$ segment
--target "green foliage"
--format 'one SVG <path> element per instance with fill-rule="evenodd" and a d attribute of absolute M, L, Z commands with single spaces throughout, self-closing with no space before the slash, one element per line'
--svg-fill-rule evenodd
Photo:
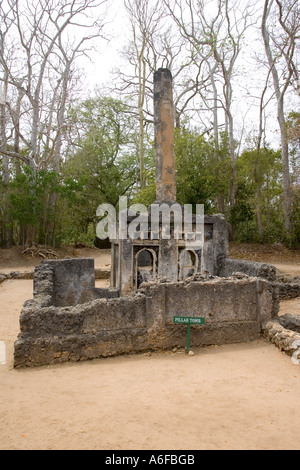
<path fill-rule="evenodd" d="M 286 122 L 288 138 L 292 141 L 298 141 L 298 145 L 299 144 L 300 136 L 300 112 L 292 111 L 291 111 L 288 116 Z"/>
<path fill-rule="evenodd" d="M 127 116 L 128 108 L 119 101 L 108 98 L 97 98 L 85 101 L 72 111 L 72 118 L 76 120 L 76 125 L 84 129 L 84 133 L 78 142 L 78 150 L 67 158 L 64 170 L 67 177 L 79 182 L 83 175 L 85 179 L 85 193 L 93 207 L 94 214 L 98 204 L 105 202 L 116 205 L 120 196 L 130 191 L 135 181 L 135 163 L 134 128 L 132 119 Z"/>
<path fill-rule="evenodd" d="M 138 191 L 138 193 L 132 196 L 132 203 L 135 204 L 142 204 L 146 206 L 147 207 L 151 205 L 151 204 L 155 202 L 156 194 L 155 172 L 155 168 L 152 168 L 152 170 L 146 173 L 146 181 L 147 183 L 145 188 Z"/>
<path fill-rule="evenodd" d="M 93 238 L 83 240 L 83 236 L 87 232 L 87 228 L 90 222 L 89 217 L 89 212 L 85 209 L 88 207 L 89 201 L 85 191 L 86 178 L 83 174 L 77 181 L 71 177 L 65 176 L 58 190 L 57 213 L 56 242 L 58 244 L 62 243 L 69 244 L 79 241 L 88 244 L 92 244 Z"/>
<path fill-rule="evenodd" d="M 49 244 L 72 243 L 79 240 L 85 243 L 93 243 L 96 233 L 96 212 L 98 205 L 104 202 L 117 205 L 119 196 L 126 194 L 131 195 L 136 175 L 136 154 L 134 122 L 128 113 L 128 107 L 119 101 L 108 98 L 97 98 L 84 101 L 70 111 L 68 123 L 76 151 L 67 155 L 61 165 L 59 174 L 47 169 L 36 171 L 22 163 L 19 173 L 15 173 L 13 166 L 9 188 L 4 188 L 0 178 L 0 198 L 5 197 L 9 202 L 2 205 L 8 213 L 12 226 L 20 226 L 25 234 L 28 226 L 34 230 L 37 243 Z M 15 232 L 16 242 L 20 234 Z M 1 226 L 3 231 L 4 221 Z M 0 230 L 0 241 L 2 236 Z"/>
<path fill-rule="evenodd" d="M 220 212 L 216 202 L 221 195 L 225 202 L 228 197 L 230 189 L 230 159 L 227 144 L 226 136 L 224 135 L 219 149 L 216 148 L 215 143 L 212 139 L 207 140 L 194 129 L 181 128 L 176 130 L 175 139 L 176 168 L 177 190 L 177 200 L 182 204 L 204 204 L 205 213 L 209 213 Z"/>
<path fill-rule="evenodd" d="M 266 242 L 271 243 L 282 239 L 283 234 L 282 217 L 282 173 L 281 156 L 280 151 L 275 151 L 268 148 L 263 148 L 259 150 L 249 148 L 243 152 L 237 163 L 239 185 L 237 203 L 231 213 L 232 218 L 231 223 L 235 226 L 239 241 L 245 241 Z M 240 214 L 236 219 L 236 213 Z"/>
<path fill-rule="evenodd" d="M 184 128 L 176 129 L 175 145 L 176 167 L 177 201 L 181 204 L 197 204 L 204 203 L 206 212 L 210 207 L 210 189 L 212 186 L 210 182 L 210 175 L 207 174 L 205 165 L 209 151 L 208 145 L 202 136 L 193 131 Z"/>
<path fill-rule="evenodd" d="M 228 221 L 232 228 L 233 238 L 241 242 L 249 242 L 254 240 L 257 228 L 254 222 L 254 217 L 255 213 L 253 208 L 249 201 L 251 200 L 252 194 L 251 190 L 248 185 L 244 182 L 240 181 L 238 185 L 237 196 L 236 204 L 232 207 L 230 209 Z"/>
<path fill-rule="evenodd" d="M 35 171 L 23 163 L 18 167 L 10 164 L 11 179 L 8 186 L 4 184 L 0 165 L 0 244 L 5 245 L 7 238 L 7 229 L 13 229 L 15 242 L 19 242 L 21 232 L 25 233 L 27 227 L 33 227 L 36 235 L 36 242 L 55 245 L 80 241 L 86 244 L 92 244 L 96 235 L 96 208 L 103 203 L 109 203 L 117 207 L 120 196 L 127 195 L 129 204 L 140 203 L 148 206 L 155 201 L 156 194 L 154 152 L 153 142 L 147 141 L 145 147 L 145 171 L 146 187 L 136 193 L 138 182 L 137 128 L 126 104 L 114 99 L 96 97 L 80 103 L 69 112 L 68 125 L 74 144 L 61 163 L 59 174 L 49 169 Z M 246 149 L 236 161 L 238 184 L 236 199 L 232 206 L 231 193 L 233 180 L 227 133 L 220 134 L 218 146 L 212 138 L 207 139 L 186 122 L 185 126 L 175 130 L 175 146 L 177 201 L 181 204 L 204 204 L 205 214 L 223 212 L 231 228 L 231 233 L 235 240 L 246 242 L 274 242 L 284 240 L 284 224 L 281 152 L 266 147 L 259 150 L 253 145 Z M 293 236 L 291 242 L 296 246 L 300 246 L 300 229 L 299 152 L 296 138 L 291 145 L 291 155 L 293 194 Z M 293 130 L 293 137 L 298 130 L 299 115 L 295 113 L 289 116 L 288 128 Z"/>
<path fill-rule="evenodd" d="M 49 225 L 54 223 L 56 214 L 55 207 L 51 202 L 53 195 L 59 190 L 59 174 L 50 170 L 41 170 L 37 173 L 30 167 L 23 165 L 21 173 L 17 173 L 12 179 L 8 187 L 8 204 L 7 209 L 12 225 L 18 225 L 25 228 L 30 226 L 35 230 L 36 236 L 37 243 L 46 243 Z"/>
<path fill-rule="evenodd" d="M 219 211 L 216 202 L 220 194 L 225 201 L 229 198 L 230 186 L 231 170 L 227 139 L 226 134 L 222 134 L 220 148 L 216 149 L 213 139 L 207 140 L 195 129 L 191 129 L 186 126 L 175 130 L 176 189 L 177 193 L 177 201 L 181 204 L 204 204 L 205 213 L 214 213 Z M 155 179 L 155 168 L 154 167 L 146 174 L 147 185 L 145 189 L 138 192 L 138 194 L 133 198 L 133 202 L 141 203 L 147 206 L 154 202 L 156 194 Z"/>
<path fill-rule="evenodd" d="M 300 246 L 300 186 L 296 186 L 294 189 L 293 194 L 293 209 L 292 216 L 293 230 L 293 234 L 292 245 L 295 247 L 299 248 Z"/>
<path fill-rule="evenodd" d="M 81 136 L 77 143 L 77 151 L 68 156 L 63 168 L 65 177 L 62 195 L 65 199 L 64 222 L 64 232 L 63 239 L 66 243 L 72 240 L 84 239 L 86 243 L 92 243 L 96 233 L 96 211 L 98 206 L 103 203 L 107 203 L 117 206 L 119 197 L 123 195 L 130 195 L 135 182 L 136 165 L 134 124 L 128 114 L 128 108 L 122 102 L 108 98 L 96 98 L 84 101 L 71 111 L 71 117 L 81 131 Z"/>
<path fill-rule="evenodd" d="M 52 217 L 48 207 L 49 196 L 58 189 L 58 174 L 53 171 L 42 170 L 36 173 L 34 172 L 32 168 L 24 166 L 22 173 L 16 175 L 9 185 L 10 192 L 9 196 L 10 202 L 10 208 L 9 210 L 11 218 L 20 223 L 21 224 L 37 226 L 40 219 L 45 213 L 47 211 L 46 217 Z"/>

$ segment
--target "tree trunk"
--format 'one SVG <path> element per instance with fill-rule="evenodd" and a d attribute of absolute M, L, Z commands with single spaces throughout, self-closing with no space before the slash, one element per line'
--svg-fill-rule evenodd
<path fill-rule="evenodd" d="M 8 214 L 9 183 L 10 179 L 9 168 L 9 157 L 5 156 L 6 155 L 2 154 L 3 179 L 4 189 L 4 194 L 3 221 L 4 225 L 3 232 L 4 238 L 3 242 L 6 247 L 11 247 L 13 244 L 13 228 L 9 219 Z M 6 91 L 6 84 L 4 87 L 4 91 L 0 106 L 0 141 L 1 145 L 0 150 L 1 155 L 1 148 L 4 152 L 7 148 L 6 141 Z"/>
<path fill-rule="evenodd" d="M 32 225 L 28 225 L 27 228 L 26 233 L 26 237 L 25 248 L 27 248 L 35 246 L 35 229 Z"/>
<path fill-rule="evenodd" d="M 287 87 L 288 83 L 287 81 L 281 92 L 279 77 L 275 62 L 270 45 L 270 37 L 267 28 L 267 21 L 270 11 L 270 4 L 269 0 L 265 0 L 261 31 L 264 42 L 265 50 L 272 76 L 277 103 L 277 119 L 279 124 L 280 130 L 281 145 L 282 149 L 283 186 L 284 202 L 283 204 L 284 208 L 284 218 L 285 232 L 287 237 L 290 238 L 292 234 L 292 221 L 291 217 L 292 209 L 292 202 L 290 178 L 288 144 L 286 132 L 286 126 L 284 116 L 284 93 Z"/>
<path fill-rule="evenodd" d="M 284 210 L 285 230 L 288 237 L 290 238 L 293 230 L 291 217 L 292 211 L 292 197 L 290 176 L 289 159 L 288 141 L 287 136 L 286 125 L 284 117 L 283 102 L 283 96 L 278 105 L 278 113 L 277 117 L 279 124 L 280 128 L 281 146 L 282 161 L 283 177 L 283 187 L 284 203 L 283 201 Z"/>
<path fill-rule="evenodd" d="M 256 198 L 257 196 L 257 219 L 259 234 L 260 241 L 264 240 L 263 239 L 263 227 L 261 211 L 261 188 L 259 182 L 257 184 Z"/>
<path fill-rule="evenodd" d="M 237 180 L 237 171 L 235 158 L 235 154 L 233 130 L 233 118 L 230 109 L 227 110 L 228 120 L 228 128 L 229 148 L 231 160 L 232 174 L 232 182 L 231 197 L 230 196 L 232 208 L 235 205 L 236 201 L 238 185 Z"/>

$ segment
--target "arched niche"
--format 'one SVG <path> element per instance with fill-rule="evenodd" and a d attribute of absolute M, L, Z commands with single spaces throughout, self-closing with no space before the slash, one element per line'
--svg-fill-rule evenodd
<path fill-rule="evenodd" d="M 198 264 L 198 258 L 196 254 L 193 250 L 185 249 L 183 249 L 180 254 L 179 259 L 179 280 L 182 281 L 191 276 L 197 272 Z"/>
<path fill-rule="evenodd" d="M 144 282 L 148 282 L 152 280 L 156 277 L 156 254 L 153 249 L 147 248 L 143 248 L 142 250 L 138 251 L 135 258 L 136 258 L 135 267 L 136 265 L 136 289 Z"/>

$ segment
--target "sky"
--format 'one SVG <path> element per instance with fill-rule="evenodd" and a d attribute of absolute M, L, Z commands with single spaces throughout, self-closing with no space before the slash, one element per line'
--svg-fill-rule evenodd
<path fill-rule="evenodd" d="M 123 0 L 110 0 L 110 5 L 104 29 L 104 35 L 107 39 L 99 39 L 96 46 L 97 50 L 90 53 L 91 61 L 87 61 L 86 65 L 88 72 L 86 82 L 90 90 L 93 91 L 94 87 L 111 81 L 111 73 L 112 69 L 120 65 L 120 52 L 126 43 L 126 37 L 129 37 L 128 32 L 129 24 L 126 15 Z"/>

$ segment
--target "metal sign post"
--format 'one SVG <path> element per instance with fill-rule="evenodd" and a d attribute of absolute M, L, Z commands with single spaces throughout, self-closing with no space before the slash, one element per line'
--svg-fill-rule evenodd
<path fill-rule="evenodd" d="M 196 324 L 201 325 L 205 324 L 205 318 L 203 317 L 190 317 L 174 316 L 173 319 L 173 323 L 176 324 L 186 324 L 187 326 L 187 343 L 186 350 L 187 354 L 189 353 L 190 341 L 190 325 L 192 324 Z"/>

